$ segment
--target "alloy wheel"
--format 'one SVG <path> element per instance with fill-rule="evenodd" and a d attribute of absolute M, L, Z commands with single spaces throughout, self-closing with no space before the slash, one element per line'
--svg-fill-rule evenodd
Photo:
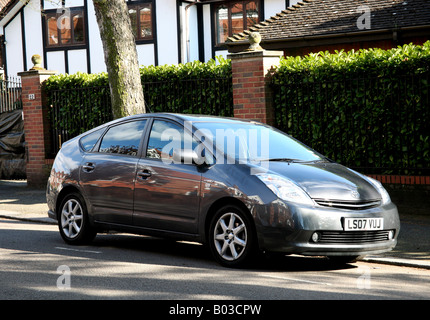
<path fill-rule="evenodd" d="M 81 231 L 83 224 L 84 215 L 83 214 L 83 210 L 80 204 L 77 200 L 72 198 L 67 201 L 64 205 L 61 212 L 61 226 L 64 233 L 67 238 L 73 239 L 77 237 Z"/>
<path fill-rule="evenodd" d="M 216 223 L 214 230 L 214 237 L 213 239 L 215 247 L 220 257 L 228 261 L 233 261 L 239 259 L 246 249 L 248 239 L 247 234 L 247 229 L 246 225 L 240 216 L 233 212 L 228 212 L 221 216 Z"/>

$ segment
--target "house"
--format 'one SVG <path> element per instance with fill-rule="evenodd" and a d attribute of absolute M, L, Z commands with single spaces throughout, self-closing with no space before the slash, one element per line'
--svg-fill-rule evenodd
<path fill-rule="evenodd" d="M 227 37 L 249 28 L 254 24 L 267 19 L 297 2 L 293 0 L 132 0 L 123 0 L 127 2 L 135 36 L 139 62 L 140 65 L 153 65 L 174 64 L 197 60 L 206 61 L 218 55 L 227 55 L 225 43 Z M 0 0 L 1 63 L 6 75 L 13 76 L 32 67 L 31 58 L 34 54 L 42 55 L 45 69 L 72 74 L 77 72 L 96 73 L 106 71 L 102 46 L 92 0 Z"/>
<path fill-rule="evenodd" d="M 257 24 L 241 33 L 236 34 L 228 38 L 225 43 L 231 53 L 241 51 L 248 46 L 247 36 L 254 31 L 259 32 L 261 36 L 261 47 L 268 50 L 282 50 L 285 54 L 294 56 L 307 54 L 311 52 L 343 50 L 375 48 L 389 49 L 401 45 L 410 43 L 421 44 L 430 39 L 430 1 L 426 0 L 305 0 L 281 11 L 273 17 Z"/>

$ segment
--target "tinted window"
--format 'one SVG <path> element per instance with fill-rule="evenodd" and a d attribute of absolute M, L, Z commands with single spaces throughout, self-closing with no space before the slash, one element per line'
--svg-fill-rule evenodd
<path fill-rule="evenodd" d="M 90 151 L 94 146 L 97 142 L 101 135 L 104 131 L 104 129 L 100 129 L 96 131 L 89 134 L 85 136 L 80 140 L 82 148 L 86 151 Z"/>
<path fill-rule="evenodd" d="M 143 131 L 147 120 L 141 120 L 126 123 L 110 128 L 103 138 L 100 147 L 99 152 L 108 153 L 130 155 L 134 156 L 137 155 L 138 150 Z"/>
<path fill-rule="evenodd" d="M 191 134 L 184 135 L 184 129 L 183 127 L 168 121 L 159 120 L 155 120 L 152 127 L 148 144 L 146 156 L 147 158 L 160 159 L 173 159 L 173 151 L 176 149 L 192 148 L 194 150 L 197 144 L 195 140 L 193 139 Z M 186 139 L 188 143 L 185 143 Z"/>

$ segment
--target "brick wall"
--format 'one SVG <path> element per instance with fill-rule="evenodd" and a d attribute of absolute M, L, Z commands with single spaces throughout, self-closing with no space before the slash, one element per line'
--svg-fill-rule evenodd
<path fill-rule="evenodd" d="M 20 73 L 22 86 L 22 96 L 24 120 L 24 127 L 27 155 L 26 174 L 27 172 L 27 185 L 33 187 L 45 186 L 49 175 L 50 165 L 46 163 L 47 146 L 49 146 L 49 133 L 47 111 L 44 101 L 44 97 L 41 84 L 50 76 L 55 73 L 45 70 L 33 70 Z"/>
<path fill-rule="evenodd" d="M 268 78 L 271 68 L 279 64 L 279 59 L 284 54 L 280 51 L 246 51 L 240 53 L 232 54 L 227 57 L 231 59 L 232 69 L 234 116 L 238 118 L 250 119 L 270 124 L 273 124 L 272 99 L 272 92 L 268 85 Z"/>

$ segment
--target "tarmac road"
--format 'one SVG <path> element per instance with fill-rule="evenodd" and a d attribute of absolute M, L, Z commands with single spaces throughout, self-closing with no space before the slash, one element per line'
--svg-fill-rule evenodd
<path fill-rule="evenodd" d="M 223 268 L 214 261 L 204 246 L 195 243 L 124 234 L 101 234 L 88 246 L 68 246 L 62 240 L 55 225 L 20 221 L 0 218 L 0 300 L 44 300 L 164 300 L 171 307 L 186 300 L 190 304 L 204 299 L 230 304 L 231 302 L 261 304 L 261 301 L 302 300 L 355 300 L 430 300 L 430 270 L 373 263 L 361 261 L 344 265 L 334 265 L 322 257 L 306 257 L 294 255 L 261 260 L 257 263 L 242 269 Z M 285 308 L 285 304 L 277 303 L 278 317 Z M 76 310 L 76 306 L 68 304 L 66 311 Z"/>
<path fill-rule="evenodd" d="M 365 257 L 365 261 L 397 265 L 430 269 L 430 212 L 427 214 L 414 214 L 415 211 L 402 207 L 400 211 L 401 228 L 396 248 L 392 251 L 385 254 Z M 46 203 L 45 190 L 28 188 L 25 180 L 0 180 L 0 217 L 25 221 L 30 221 L 42 223 L 56 224 L 47 215 L 47 207 Z"/>

